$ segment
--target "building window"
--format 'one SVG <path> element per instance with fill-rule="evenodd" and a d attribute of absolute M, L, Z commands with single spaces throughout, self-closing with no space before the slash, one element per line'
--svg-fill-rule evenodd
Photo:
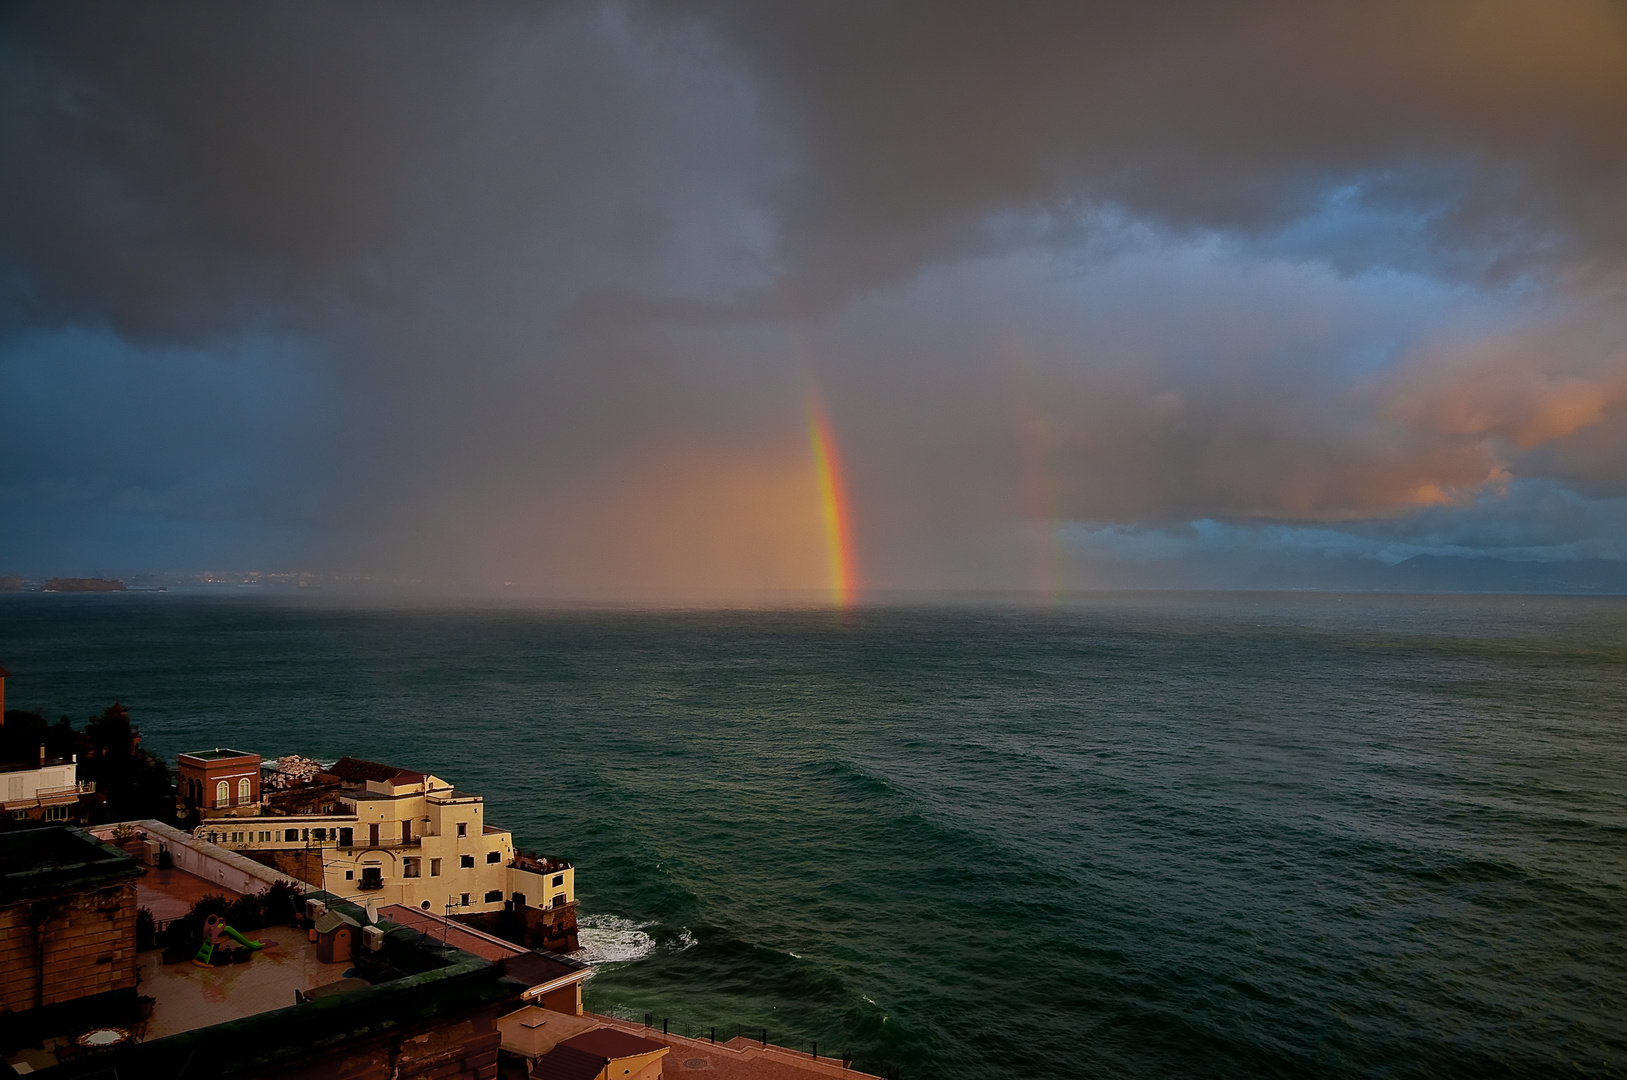
<path fill-rule="evenodd" d="M 461 822 L 457 826 L 457 837 L 467 837 L 467 823 Z"/>
<path fill-rule="evenodd" d="M 461 906 L 469 906 L 470 902 L 469 898 L 470 894 L 464 892 L 461 896 Z"/>
<path fill-rule="evenodd" d="M 416 858 L 405 858 L 403 861 L 403 867 L 402 876 L 405 878 L 416 878 L 420 877 L 420 859 Z"/>
<path fill-rule="evenodd" d="M 566 902 L 565 895 L 562 893 L 554 895 L 551 902 L 551 906 L 556 907 L 564 906 Z"/>
<path fill-rule="evenodd" d="M 381 866 L 363 866 L 362 871 L 362 877 L 358 887 L 363 891 L 375 891 L 383 888 L 382 871 Z"/>
<path fill-rule="evenodd" d="M 45 814 L 45 820 L 50 821 L 63 821 L 68 819 L 70 809 L 69 805 L 60 804 L 47 807 Z"/>
<path fill-rule="evenodd" d="M 235 843 L 242 843 L 244 834 L 241 832 L 232 832 L 230 838 L 230 842 Z"/>
<path fill-rule="evenodd" d="M 354 879 L 354 870 L 345 870 L 345 880 L 349 881 Z"/>
<path fill-rule="evenodd" d="M 489 864 L 495 864 L 500 862 L 502 857 L 500 851 L 492 851 L 487 854 L 486 861 Z"/>
<path fill-rule="evenodd" d="M 249 778 L 245 777 L 239 779 L 237 787 L 238 789 L 238 805 L 248 805 L 251 801 L 251 784 Z"/>
<path fill-rule="evenodd" d="M 230 805 L 230 788 L 227 781 L 221 779 L 216 786 L 216 807 L 225 807 Z"/>
<path fill-rule="evenodd" d="M 473 855 L 463 855 L 461 858 L 461 868 L 474 868 L 475 862 Z"/>
<path fill-rule="evenodd" d="M 327 837 L 327 830 L 323 828 L 312 829 L 312 835 L 314 840 L 319 843 L 325 842 Z"/>
<path fill-rule="evenodd" d="M 485 903 L 496 903 L 502 901 L 502 890 L 491 890 L 485 893 L 484 900 Z"/>
<path fill-rule="evenodd" d="M 284 832 L 284 842 L 297 842 L 299 838 L 299 829 L 286 829 Z"/>
<path fill-rule="evenodd" d="M 307 842 L 310 840 L 310 829 L 306 829 L 302 831 L 302 841 Z"/>
<path fill-rule="evenodd" d="M 269 831 L 261 831 L 259 835 L 259 840 L 262 842 L 270 842 L 272 838 L 272 833 Z"/>
<path fill-rule="evenodd" d="M 432 858 L 430 862 L 430 873 L 432 877 L 441 876 L 441 870 L 442 860 L 439 858 Z"/>
<path fill-rule="evenodd" d="M 564 884 L 564 874 L 555 875 L 552 881 L 552 885 L 555 887 L 562 887 Z"/>
<path fill-rule="evenodd" d="M 349 827 L 342 827 L 337 830 L 339 838 L 338 843 L 343 847 L 349 847 L 353 846 L 353 829 Z"/>

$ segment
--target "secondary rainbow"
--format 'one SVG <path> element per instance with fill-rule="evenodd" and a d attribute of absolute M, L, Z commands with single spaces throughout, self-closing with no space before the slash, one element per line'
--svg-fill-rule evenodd
<path fill-rule="evenodd" d="M 829 567 L 829 585 L 833 603 L 839 608 L 848 606 L 855 594 L 855 575 L 851 531 L 851 517 L 844 475 L 829 421 L 817 397 L 811 391 L 807 396 L 807 413 L 810 444 L 816 471 Z"/>

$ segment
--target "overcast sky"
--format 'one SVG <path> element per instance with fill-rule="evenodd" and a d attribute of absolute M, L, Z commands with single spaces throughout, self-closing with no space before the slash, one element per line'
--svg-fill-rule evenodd
<path fill-rule="evenodd" d="M 0 572 L 37 575 L 203 568 L 311 569 L 495 582 L 562 596 L 752 595 L 822 587 L 829 564 L 806 413 L 822 400 L 845 473 L 859 581 L 869 589 L 1039 588 L 1192 577 L 1191 567 L 1327 555 L 1395 562 L 1420 553 L 1551 560 L 1627 559 L 1627 8 L 1618 2 L 930 3 L 455 4 L 9 4 L 0 9 Z"/>

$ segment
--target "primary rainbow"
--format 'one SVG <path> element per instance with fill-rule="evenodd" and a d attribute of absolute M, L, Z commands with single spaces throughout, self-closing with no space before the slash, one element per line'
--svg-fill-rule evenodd
<path fill-rule="evenodd" d="M 829 421 L 817 397 L 810 392 L 807 397 L 807 412 L 810 442 L 816 470 L 829 564 L 829 577 L 832 600 L 837 607 L 846 608 L 855 593 L 855 577 L 850 527 L 851 521 L 845 482 Z"/>

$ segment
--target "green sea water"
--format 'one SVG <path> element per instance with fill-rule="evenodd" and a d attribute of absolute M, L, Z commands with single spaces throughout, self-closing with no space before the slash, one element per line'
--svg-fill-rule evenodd
<path fill-rule="evenodd" d="M 847 612 L 659 613 L 425 608 L 232 591 L 205 595 L 0 595 L 0 663 L 10 670 L 8 705 L 83 718 L 119 698 L 158 754 L 225 744 L 270 755 L 364 756 L 437 772 L 488 798 L 488 819 L 513 829 L 520 845 L 572 858 L 597 973 L 586 989 L 589 1008 L 663 1020 L 682 1034 L 753 1035 L 921 1078 L 1627 1076 L 1627 602 L 1623 599 L 1159 594 L 1085 597 L 1055 608 L 898 607 Z"/>

